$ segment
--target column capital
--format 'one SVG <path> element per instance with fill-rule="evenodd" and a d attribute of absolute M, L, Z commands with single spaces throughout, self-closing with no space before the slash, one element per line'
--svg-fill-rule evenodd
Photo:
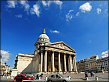
<path fill-rule="evenodd" d="M 48 49 L 43 50 L 46 51 L 48 51 Z"/>
<path fill-rule="evenodd" d="M 56 50 L 51 49 L 52 53 L 53 52 Z"/>
<path fill-rule="evenodd" d="M 66 52 L 62 53 L 65 54 L 66 54 Z"/>
<path fill-rule="evenodd" d="M 43 50 L 39 51 L 42 53 L 43 53 Z"/>
<path fill-rule="evenodd" d="M 62 51 L 58 51 L 59 55 L 61 52 Z"/>

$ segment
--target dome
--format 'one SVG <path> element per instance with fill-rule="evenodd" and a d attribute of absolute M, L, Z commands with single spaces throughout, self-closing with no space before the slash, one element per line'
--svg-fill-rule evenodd
<path fill-rule="evenodd" d="M 36 43 L 35 41 L 35 50 L 39 49 L 40 46 L 44 46 L 49 44 L 50 43 L 50 39 L 49 38 L 46 34 L 45 27 L 43 31 L 43 32 L 39 37 L 37 41 Z"/>
<path fill-rule="evenodd" d="M 46 34 L 46 32 L 44 28 L 43 32 L 39 37 L 37 41 L 37 42 L 42 43 L 49 43 L 50 42 L 49 38 Z"/>
<path fill-rule="evenodd" d="M 39 38 L 44 39 L 49 39 L 49 37 L 45 34 L 41 34 L 39 37 Z"/>

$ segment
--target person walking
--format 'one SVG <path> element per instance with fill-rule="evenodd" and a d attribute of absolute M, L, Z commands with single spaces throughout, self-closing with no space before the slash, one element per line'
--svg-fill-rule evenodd
<path fill-rule="evenodd" d="M 36 79 L 39 79 L 38 73 L 36 76 Z"/>
<path fill-rule="evenodd" d="M 92 78 L 92 71 L 90 73 Z"/>
<path fill-rule="evenodd" d="M 86 71 L 85 72 L 85 78 L 89 76 L 88 75 Z"/>
<path fill-rule="evenodd" d="M 92 76 L 94 77 L 94 72 L 92 72 Z"/>

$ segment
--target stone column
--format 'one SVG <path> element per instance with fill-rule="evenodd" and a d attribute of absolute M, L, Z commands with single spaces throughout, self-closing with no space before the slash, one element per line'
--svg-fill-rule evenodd
<path fill-rule="evenodd" d="M 52 53 L 52 71 L 54 71 L 54 50 Z"/>
<path fill-rule="evenodd" d="M 77 72 L 77 68 L 76 64 L 75 55 L 73 58 L 73 71 Z"/>
<path fill-rule="evenodd" d="M 58 58 L 58 63 L 59 73 L 61 71 L 61 67 L 60 60 L 60 53 L 59 51 Z"/>
<path fill-rule="evenodd" d="M 74 56 L 72 56 L 72 68 L 74 72 Z"/>
<path fill-rule="evenodd" d="M 74 55 L 74 59 L 75 63 L 74 64 L 75 72 L 77 72 L 76 60 Z"/>
<path fill-rule="evenodd" d="M 45 55 L 44 58 L 45 56 L 44 61 L 45 59 L 44 64 L 44 71 L 47 72 L 47 51 L 45 51 Z"/>
<path fill-rule="evenodd" d="M 65 71 L 67 71 L 66 68 L 66 54 L 64 54 L 64 67 Z"/>
<path fill-rule="evenodd" d="M 70 60 L 69 62 L 70 59 L 68 54 L 68 70 L 66 71 L 70 71 Z"/>
<path fill-rule="evenodd" d="M 72 71 L 71 59 L 71 53 L 69 56 L 69 71 Z"/>
<path fill-rule="evenodd" d="M 41 71 L 40 66 L 41 68 L 41 63 L 40 65 L 41 61 L 41 55 L 38 55 L 39 59 L 38 57 L 38 67 L 39 65 L 38 71 Z"/>
<path fill-rule="evenodd" d="M 41 61 L 40 70 L 42 73 L 43 61 L 43 52 L 41 50 Z"/>

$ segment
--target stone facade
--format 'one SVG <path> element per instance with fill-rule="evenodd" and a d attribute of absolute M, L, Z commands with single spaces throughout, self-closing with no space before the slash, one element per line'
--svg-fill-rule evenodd
<path fill-rule="evenodd" d="M 92 58 L 85 58 L 83 61 L 82 59 L 76 62 L 77 66 L 77 68 L 78 72 L 82 72 L 89 71 L 87 72 L 93 71 L 97 71 L 97 63 L 96 62 L 98 58 L 98 55 L 94 56 L 90 57 Z"/>
<path fill-rule="evenodd" d="M 105 58 L 100 57 L 97 61 L 97 67 L 98 71 L 108 71 L 108 67 L 109 69 L 108 64 L 109 60 L 109 56 L 107 57 L 103 57 Z"/>
<path fill-rule="evenodd" d="M 53 72 L 57 71 L 59 72 L 64 71 L 62 72 L 67 71 L 72 71 L 76 72 L 77 70 L 75 59 L 75 55 L 76 51 L 72 48 L 63 42 L 64 41 L 59 42 L 51 43 L 49 38 L 46 34 L 45 29 L 44 29 L 42 34 L 39 37 L 37 41 L 36 41 L 34 45 L 35 47 L 34 54 L 22 54 L 20 53 L 16 56 L 17 64 L 18 73 L 31 73 L 46 72 L 52 71 Z M 71 56 L 72 58 L 72 63 L 71 60 Z"/>
<path fill-rule="evenodd" d="M 8 64 L 7 66 L 5 62 L 4 64 L 4 60 L 3 62 L 1 57 L 0 56 L 0 74 L 5 74 L 10 72 L 10 66 Z"/>
<path fill-rule="evenodd" d="M 91 71 L 96 71 L 94 72 L 99 71 L 108 71 L 108 62 L 109 58 L 108 60 L 109 57 L 101 58 L 103 57 L 98 58 L 98 55 L 94 56 L 90 57 L 92 58 L 85 58 L 83 61 L 82 59 L 76 62 L 77 66 L 78 73 L 79 72 L 85 72 L 86 71 L 90 72 Z"/>

